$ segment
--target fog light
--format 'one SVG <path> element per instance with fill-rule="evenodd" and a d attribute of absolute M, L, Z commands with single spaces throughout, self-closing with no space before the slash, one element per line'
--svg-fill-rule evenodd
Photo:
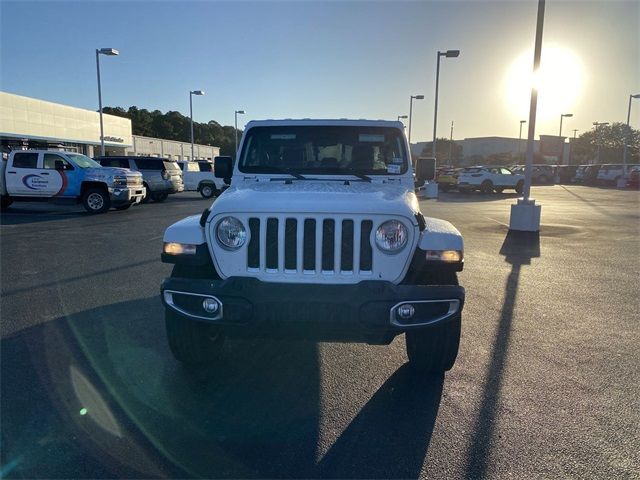
<path fill-rule="evenodd" d="M 204 310 L 208 313 L 214 314 L 218 311 L 220 306 L 218 301 L 212 298 L 205 298 L 202 303 L 202 306 Z"/>
<path fill-rule="evenodd" d="M 404 305 L 400 305 L 397 309 L 397 314 L 399 318 L 405 320 L 409 319 L 413 317 L 415 313 L 415 308 L 410 304 L 402 304 Z"/>

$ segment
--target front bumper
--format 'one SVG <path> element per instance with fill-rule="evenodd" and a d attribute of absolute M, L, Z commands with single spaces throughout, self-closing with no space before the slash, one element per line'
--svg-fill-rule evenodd
<path fill-rule="evenodd" d="M 183 317 L 224 326 L 226 335 L 244 337 L 292 337 L 326 341 L 342 341 L 387 344 L 397 335 L 412 329 L 426 329 L 450 321 L 462 311 L 464 300 L 464 288 L 456 286 L 397 285 L 381 281 L 366 281 L 353 285 L 323 285 L 268 283 L 252 278 L 233 277 L 223 280 L 169 278 L 164 281 L 161 288 L 162 300 L 166 308 Z M 207 313 L 202 306 L 204 298 L 213 298 L 219 302 L 219 309 L 214 313 Z M 401 319 L 398 309 L 403 304 L 412 304 L 415 314 L 409 319 Z"/>
<path fill-rule="evenodd" d="M 139 204 L 145 196 L 146 190 L 144 186 L 129 186 L 127 187 L 120 187 L 108 188 L 111 202 L 115 206 L 127 204 Z"/>

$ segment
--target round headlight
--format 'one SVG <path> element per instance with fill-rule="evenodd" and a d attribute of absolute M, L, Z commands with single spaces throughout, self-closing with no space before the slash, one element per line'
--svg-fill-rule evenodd
<path fill-rule="evenodd" d="M 377 246 L 383 251 L 389 253 L 395 253 L 401 250 L 406 245 L 408 238 L 408 232 L 405 226 L 400 222 L 396 220 L 391 220 L 384 223 L 377 229 L 375 239 Z"/>
<path fill-rule="evenodd" d="M 226 217 L 218 222 L 216 230 L 216 236 L 221 245 L 226 248 L 235 250 L 243 246 L 246 240 L 247 234 L 245 227 L 240 220 L 234 217 Z"/>

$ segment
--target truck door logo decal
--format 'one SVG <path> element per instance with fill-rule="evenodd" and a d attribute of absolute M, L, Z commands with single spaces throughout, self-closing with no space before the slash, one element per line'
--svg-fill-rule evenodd
<path fill-rule="evenodd" d="M 48 187 L 48 179 L 43 178 L 38 175 L 34 174 L 30 174 L 22 178 L 23 184 L 28 188 L 32 190 L 36 190 L 37 191 L 45 189 Z"/>
<path fill-rule="evenodd" d="M 55 196 L 59 196 L 63 194 L 67 186 L 68 182 L 67 176 L 66 175 L 64 171 L 59 171 L 62 181 L 62 185 L 60 189 L 55 195 Z"/>

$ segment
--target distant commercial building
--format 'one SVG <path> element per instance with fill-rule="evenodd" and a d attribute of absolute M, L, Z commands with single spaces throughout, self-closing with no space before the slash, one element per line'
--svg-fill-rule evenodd
<path fill-rule="evenodd" d="M 0 91 L 0 145 L 4 153 L 13 149 L 38 148 L 63 149 L 82 153 L 92 157 L 100 155 L 100 135 L 99 112 L 92 111 Z M 191 143 L 132 135 L 131 119 L 105 114 L 103 116 L 105 148 L 106 155 L 139 155 L 191 160 Z M 219 154 L 219 147 L 195 144 L 194 149 L 194 159 L 212 159 Z"/>
<path fill-rule="evenodd" d="M 527 139 L 522 139 L 507 137 L 489 136 L 491 137 L 476 137 L 466 138 L 462 140 L 454 140 L 454 142 L 462 147 L 462 160 L 464 164 L 476 163 L 480 163 L 491 156 L 510 155 L 516 157 L 518 153 L 523 154 L 526 152 Z M 411 145 L 411 151 L 413 155 L 420 155 L 425 147 L 431 148 L 431 142 L 420 142 Z M 534 139 L 534 153 L 540 153 L 540 141 Z"/>

